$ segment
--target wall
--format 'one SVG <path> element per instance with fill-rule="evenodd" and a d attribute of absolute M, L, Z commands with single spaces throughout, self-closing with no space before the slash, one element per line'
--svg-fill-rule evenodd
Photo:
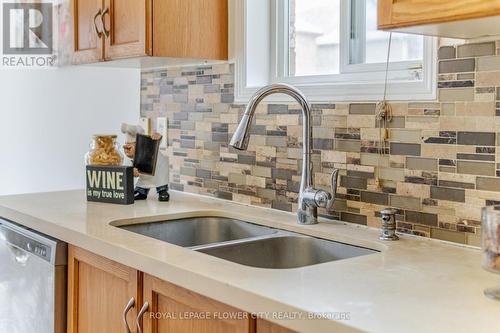
<path fill-rule="evenodd" d="M 398 229 L 402 232 L 473 245 L 479 245 L 480 214 L 482 206 L 500 203 L 500 174 L 497 170 L 500 114 L 496 109 L 500 83 L 500 56 L 495 42 L 442 47 L 439 51 L 439 97 L 437 101 L 392 102 L 394 117 L 389 126 L 390 140 L 384 157 L 380 155 L 379 130 L 376 126 L 374 103 L 331 103 L 313 104 L 313 163 L 314 181 L 317 187 L 328 189 L 332 167 L 341 168 L 341 183 L 334 211 L 320 210 L 321 215 L 363 225 L 379 227 L 378 211 L 389 205 L 398 209 Z M 153 119 L 159 115 L 168 117 L 172 188 L 260 206 L 270 207 L 287 211 L 295 211 L 300 172 L 301 147 L 302 143 L 300 111 L 295 104 L 279 104 L 261 105 L 257 114 L 248 151 L 240 152 L 228 147 L 227 143 L 242 114 L 244 105 L 233 105 L 233 66 L 223 65 L 170 69 L 143 73 L 141 85 L 141 113 Z M 380 187 L 376 181 L 376 174 L 380 180 Z"/>
<path fill-rule="evenodd" d="M 0 134 L 0 195 L 81 188 L 85 187 L 84 156 L 93 133 L 119 133 L 121 121 L 137 122 L 139 101 L 139 71 L 104 68 L 78 67 L 70 67 L 53 70 L 0 70 L 0 116 L 2 127 Z"/>

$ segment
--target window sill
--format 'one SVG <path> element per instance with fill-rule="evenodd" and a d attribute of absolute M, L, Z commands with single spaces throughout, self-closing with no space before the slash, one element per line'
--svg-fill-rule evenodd
<path fill-rule="evenodd" d="M 383 83 L 376 84 L 372 83 L 339 83 L 335 84 L 295 84 L 296 87 L 303 92 L 310 102 L 323 102 L 374 101 L 379 101 L 383 99 L 383 93 L 384 87 Z M 392 101 L 435 100 L 437 93 L 435 81 L 427 85 L 422 81 L 415 82 L 408 81 L 396 82 L 392 81 L 388 86 L 388 90 L 387 99 Z M 237 83 L 235 94 L 235 103 L 247 103 L 251 97 L 260 87 L 244 87 Z M 274 95 L 266 98 L 266 101 L 275 102 L 290 102 L 292 99 L 285 95 Z"/>

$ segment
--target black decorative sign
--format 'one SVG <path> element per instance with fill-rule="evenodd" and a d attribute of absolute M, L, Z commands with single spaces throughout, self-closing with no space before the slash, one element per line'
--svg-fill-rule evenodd
<path fill-rule="evenodd" d="M 87 190 L 87 201 L 111 203 L 127 205 L 134 203 L 134 186 L 133 167 L 121 166 L 86 166 Z"/>

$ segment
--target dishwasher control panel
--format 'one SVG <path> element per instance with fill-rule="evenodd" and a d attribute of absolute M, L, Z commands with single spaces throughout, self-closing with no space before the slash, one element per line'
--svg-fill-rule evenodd
<path fill-rule="evenodd" d="M 8 245 L 14 249 L 21 250 L 28 252 L 46 261 L 50 262 L 52 257 L 51 246 L 45 244 L 16 230 L 12 229 L 12 227 L 6 224 L 2 224 L 0 220 L 0 238 L 4 240 Z"/>
<path fill-rule="evenodd" d="M 47 246 L 32 240 L 31 240 L 27 242 L 27 250 L 32 253 L 33 253 L 43 258 L 46 258 L 48 253 L 48 249 Z"/>

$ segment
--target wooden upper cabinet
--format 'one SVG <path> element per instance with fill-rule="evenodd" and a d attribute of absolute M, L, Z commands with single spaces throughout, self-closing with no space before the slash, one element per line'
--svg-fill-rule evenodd
<path fill-rule="evenodd" d="M 213 60 L 226 60 L 228 56 L 228 0 L 72 0 L 73 9 L 74 49 L 73 64 L 91 63 L 99 61 L 148 56 Z"/>
<path fill-rule="evenodd" d="M 74 45 L 73 62 L 77 64 L 82 63 L 91 63 L 100 61 L 103 57 L 104 45 L 103 46 L 104 40 L 98 36 L 96 29 L 100 30 L 102 26 L 102 22 L 100 20 L 100 15 L 102 8 L 102 0 L 71 0 L 71 11 L 73 19 L 73 31 Z"/>
<path fill-rule="evenodd" d="M 215 332 L 220 333 L 255 333 L 255 321 L 246 313 L 229 306 L 145 274 L 144 279 L 144 300 L 149 303 L 149 311 L 143 318 L 144 333 L 211 333 Z"/>
<path fill-rule="evenodd" d="M 214 59 L 220 59 L 224 60 L 228 58 L 228 0 L 154 0 L 153 5 L 153 55 L 163 57 Z"/>
<path fill-rule="evenodd" d="M 150 21 L 149 17 L 151 10 L 151 0 L 105 0 L 105 4 L 103 14 L 104 21 L 105 47 L 105 59 L 110 60 L 123 58 L 136 57 L 151 55 L 150 44 Z"/>
<path fill-rule="evenodd" d="M 500 0 L 421 0 L 378 0 L 378 27 L 381 29 L 424 34 L 448 37 L 469 38 L 498 34 L 500 30 L 497 26 L 500 21 L 498 15 L 500 15 Z"/>
<path fill-rule="evenodd" d="M 73 246 L 69 246 L 68 253 L 68 333 L 94 333 L 125 332 L 125 325 L 123 321 L 123 312 L 130 299 L 134 298 L 136 303 L 142 302 L 142 274 L 133 269 Z M 136 305 L 128 311 L 127 320 L 131 329 L 135 331 L 135 321 L 137 314 Z"/>

